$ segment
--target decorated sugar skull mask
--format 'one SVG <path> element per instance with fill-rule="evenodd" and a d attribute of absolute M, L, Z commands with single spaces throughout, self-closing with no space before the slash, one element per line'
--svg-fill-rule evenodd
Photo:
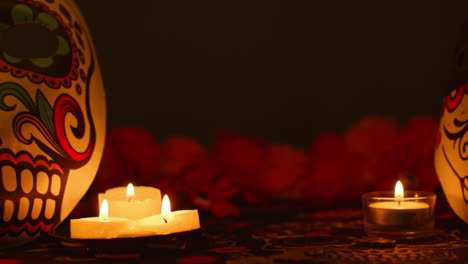
<path fill-rule="evenodd" d="M 105 103 L 101 76 L 88 29 L 75 3 L 71 0 L 0 0 L 0 198 L 0 247 L 9 247 L 25 243 L 57 226 L 71 211 L 88 189 L 94 178 L 99 164 L 103 148 L 105 128 Z"/>
<path fill-rule="evenodd" d="M 439 129 L 439 136 L 435 152 L 435 167 L 445 195 L 450 205 L 456 214 L 468 224 L 468 121 L 468 19 L 463 26 L 459 40 L 455 61 L 456 66 L 453 70 L 449 86 L 450 90 L 444 101 L 443 109 Z"/>

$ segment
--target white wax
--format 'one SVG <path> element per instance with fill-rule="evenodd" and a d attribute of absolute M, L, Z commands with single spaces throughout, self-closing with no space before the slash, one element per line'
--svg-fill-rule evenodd
<path fill-rule="evenodd" d="M 199 219 L 198 210 L 182 210 L 171 212 L 171 216 L 166 223 L 160 214 L 154 215 L 137 221 L 134 232 L 139 234 L 139 235 L 143 234 L 144 236 L 159 235 L 169 234 L 195 230 L 200 228 L 200 224 Z"/>
<path fill-rule="evenodd" d="M 424 202 L 406 201 L 401 201 L 398 205 L 398 201 L 384 201 L 382 202 L 376 202 L 369 204 L 368 211 L 366 217 L 366 222 L 371 225 L 391 227 L 396 229 L 407 228 L 415 228 L 433 223 L 433 219 L 429 204 Z"/>
<path fill-rule="evenodd" d="M 424 209 L 429 208 L 429 206 L 427 203 L 423 202 L 406 201 L 402 201 L 399 203 L 396 201 L 386 201 L 384 202 L 377 202 L 369 204 L 370 209 L 371 208 L 388 209 L 401 210 L 405 210 Z"/>
<path fill-rule="evenodd" d="M 129 236 L 129 234 L 133 233 L 133 230 L 135 222 L 129 219 L 125 218 L 119 218 L 109 217 L 107 221 L 103 221 L 98 217 L 87 217 L 89 218 L 71 219 L 70 222 L 70 232 L 71 238 L 88 239 L 109 239 Z"/>
<path fill-rule="evenodd" d="M 103 195 L 102 193 L 98 195 L 99 203 L 100 205 L 104 198 L 108 200 L 109 212 L 109 217 L 114 217 L 129 218 L 135 220 L 143 218 L 160 213 L 161 207 L 161 193 L 159 189 L 147 186 L 135 186 L 135 196 L 130 202 L 126 195 L 127 187 L 119 187 L 108 189 Z"/>

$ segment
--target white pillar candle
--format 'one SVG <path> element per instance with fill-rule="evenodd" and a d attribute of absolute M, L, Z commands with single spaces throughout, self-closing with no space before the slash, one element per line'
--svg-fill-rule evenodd
<path fill-rule="evenodd" d="M 198 210 L 190 210 L 170 211 L 170 203 L 169 198 L 165 194 L 163 201 L 161 212 L 161 214 L 154 215 L 137 221 L 135 228 L 135 232 L 139 234 L 143 234 L 144 236 L 159 235 L 163 235 L 182 232 L 188 231 L 195 230 L 200 228 L 200 224 L 199 219 Z"/>
<path fill-rule="evenodd" d="M 161 205 L 161 194 L 159 189 L 147 186 L 134 186 L 130 184 L 126 187 L 118 187 L 109 189 L 104 193 L 98 194 L 99 204 L 105 198 L 109 203 L 109 216 L 116 217 L 129 218 L 135 220 L 139 219 L 160 213 Z"/>
<path fill-rule="evenodd" d="M 132 233 L 134 226 L 135 222 L 127 218 L 108 217 L 108 205 L 107 200 L 104 199 L 100 208 L 100 212 L 99 217 L 92 217 L 76 219 L 70 219 L 70 234 L 71 238 L 84 239 L 110 239 L 114 238 L 125 237 Z"/>

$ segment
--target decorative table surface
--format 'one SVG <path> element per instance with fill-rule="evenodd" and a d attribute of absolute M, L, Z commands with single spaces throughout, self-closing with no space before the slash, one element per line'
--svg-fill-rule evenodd
<path fill-rule="evenodd" d="M 404 240 L 367 240 L 362 227 L 362 218 L 360 209 L 337 209 L 321 211 L 285 210 L 280 213 L 267 212 L 251 214 L 245 214 L 239 218 L 217 219 L 206 217 L 202 218 L 203 227 L 199 231 L 183 233 L 171 236 L 130 239 L 123 239 L 112 241 L 79 241 L 68 238 L 58 231 L 24 247 L 0 251 L 0 263 L 14 264 L 19 263 L 419 263 L 468 263 L 468 227 L 450 213 L 437 215 L 436 230 L 434 236 Z M 66 226 L 68 222 L 61 224 Z"/>

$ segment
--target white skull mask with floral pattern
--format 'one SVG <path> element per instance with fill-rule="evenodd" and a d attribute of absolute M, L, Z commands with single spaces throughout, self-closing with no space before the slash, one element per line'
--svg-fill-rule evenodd
<path fill-rule="evenodd" d="M 7 247 L 25 243 L 57 226 L 68 215 L 88 189 L 94 178 L 102 153 L 105 129 L 105 102 L 101 76 L 88 29 L 75 3 L 68 0 L 49 0 L 45 1 L 25 0 L 8 1 L 2 0 L 0 8 L 0 173 L 1 178 L 0 193 L 0 247 Z"/>

